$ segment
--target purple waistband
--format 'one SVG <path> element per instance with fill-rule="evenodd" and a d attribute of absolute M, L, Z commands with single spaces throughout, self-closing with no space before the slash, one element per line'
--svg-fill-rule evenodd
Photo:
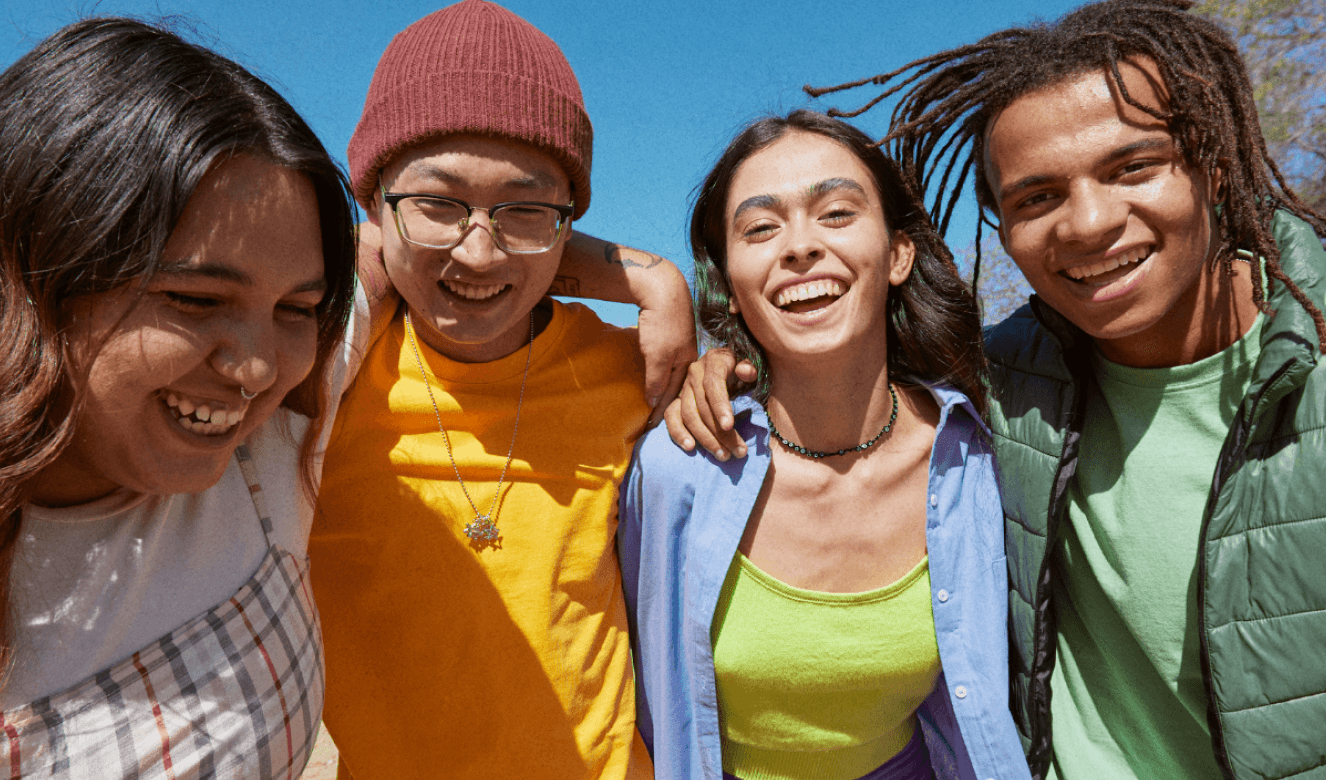
<path fill-rule="evenodd" d="M 907 744 L 902 750 L 887 761 L 858 780 L 934 780 L 929 754 L 919 725 Z M 723 776 L 725 780 L 741 780 L 738 777 L 725 772 Z"/>

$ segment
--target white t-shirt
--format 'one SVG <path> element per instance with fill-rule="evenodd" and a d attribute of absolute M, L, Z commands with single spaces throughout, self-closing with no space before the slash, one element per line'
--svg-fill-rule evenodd
<path fill-rule="evenodd" d="M 10 577 L 14 664 L 0 690 L 0 709 L 9 710 L 65 689 L 125 659 L 167 633 L 227 599 L 252 577 L 267 551 L 267 542 L 238 462 L 233 457 L 219 483 L 197 494 L 145 495 L 122 489 L 88 504 L 58 509 L 25 505 Z M 314 509 L 300 459 L 300 447 L 311 421 L 283 408 L 249 437 L 248 444 L 271 518 L 276 543 L 299 558 L 305 558 Z M 362 293 L 356 297 L 356 321 L 331 366 L 329 403 L 317 450 L 314 477 L 321 478 L 321 459 L 342 392 L 362 356 L 367 330 Z"/>

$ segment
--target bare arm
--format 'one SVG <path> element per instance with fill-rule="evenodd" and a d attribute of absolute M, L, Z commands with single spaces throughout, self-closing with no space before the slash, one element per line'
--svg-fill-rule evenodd
<path fill-rule="evenodd" d="M 367 343 L 370 348 L 386 330 L 396 312 L 400 299 L 387 274 L 381 253 L 382 242 L 379 226 L 365 221 L 357 227 L 357 270 L 359 281 L 366 293 L 369 305 L 369 339 Z"/>
<path fill-rule="evenodd" d="M 674 264 L 659 256 L 576 232 L 569 240 L 551 290 L 555 294 L 634 304 L 639 306 L 639 341 L 646 365 L 645 397 L 654 409 L 650 425 L 662 419 L 664 408 L 676 395 L 686 374 L 686 368 L 697 356 L 691 298 L 684 277 Z"/>

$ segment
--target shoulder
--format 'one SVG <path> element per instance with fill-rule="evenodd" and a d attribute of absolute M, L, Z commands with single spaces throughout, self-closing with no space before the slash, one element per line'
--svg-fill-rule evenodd
<path fill-rule="evenodd" d="M 984 329 L 985 348 L 993 369 L 1029 370 L 1055 356 L 1059 351 L 1058 343 L 1038 319 L 1029 304 L 1025 304 L 1005 319 Z"/>
<path fill-rule="evenodd" d="M 949 384 L 942 382 L 919 382 L 931 395 L 940 411 L 940 420 L 937 430 L 936 437 L 960 435 L 965 437 L 977 431 L 985 431 L 988 435 L 988 429 L 971 400 L 965 393 Z"/>
<path fill-rule="evenodd" d="M 727 461 L 719 461 L 702 448 L 687 452 L 673 442 L 665 426 L 659 425 L 645 434 L 638 443 L 631 467 L 643 481 L 667 486 L 671 489 L 715 485 L 722 482 L 732 483 L 757 476 L 762 480 L 768 459 L 768 436 L 767 419 L 762 408 L 746 395 L 733 399 L 736 428 L 748 445 L 749 455 L 745 458 L 734 458 Z"/>
<path fill-rule="evenodd" d="M 1274 214 L 1271 225 L 1273 235 L 1281 254 L 1280 263 L 1282 268 L 1311 300 L 1319 306 L 1326 304 L 1326 250 L 1323 246 L 1323 238 L 1306 222 L 1288 211 L 1280 210 Z"/>
<path fill-rule="evenodd" d="M 1309 223 L 1290 212 L 1285 210 L 1277 210 L 1273 216 L 1271 226 L 1273 234 L 1282 253 L 1291 253 L 1317 259 L 1315 264 L 1319 271 L 1323 270 L 1323 260 L 1326 260 L 1326 251 L 1322 245 L 1322 238 Z"/>
<path fill-rule="evenodd" d="M 580 303 L 565 303 L 553 300 L 554 311 L 559 311 L 565 322 L 560 339 L 568 350 L 579 351 L 589 350 L 615 356 L 624 362 L 634 362 L 639 354 L 636 329 L 616 326 L 606 323 L 589 307 Z"/>

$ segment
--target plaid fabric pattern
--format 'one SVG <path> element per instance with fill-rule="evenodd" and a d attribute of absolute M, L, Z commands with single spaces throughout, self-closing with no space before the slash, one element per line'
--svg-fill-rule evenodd
<path fill-rule="evenodd" d="M 272 542 L 272 526 L 248 450 L 243 446 L 236 452 L 270 547 L 254 576 L 227 600 L 137 652 L 132 657 L 60 693 L 0 714 L 0 778 L 59 778 L 63 780 L 239 780 L 293 780 L 301 774 L 313 747 L 323 704 L 324 687 L 321 631 L 307 580 L 307 565 Z"/>

